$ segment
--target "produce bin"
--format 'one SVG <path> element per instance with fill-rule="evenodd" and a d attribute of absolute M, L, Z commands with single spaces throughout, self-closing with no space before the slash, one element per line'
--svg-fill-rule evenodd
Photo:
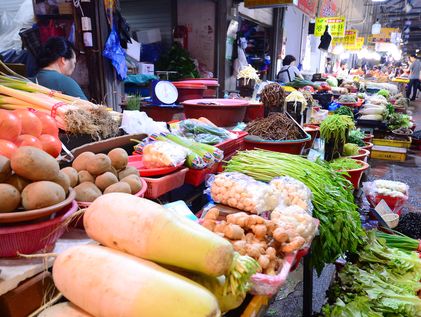
<path fill-rule="evenodd" d="M 173 82 L 174 86 L 177 88 L 178 92 L 178 97 L 177 102 L 181 103 L 182 102 L 187 100 L 196 99 L 200 99 L 204 97 L 204 93 L 207 88 L 208 87 L 200 83 L 195 83 L 177 82 Z"/>
<path fill-rule="evenodd" d="M 304 124 L 304 131 L 310 135 L 311 136 L 311 140 L 305 143 L 305 149 L 307 149 L 311 148 L 314 142 L 314 140 L 320 136 L 320 127 L 317 125 L 308 124 Z"/>
<path fill-rule="evenodd" d="M 253 121 L 264 117 L 264 105 L 261 103 L 258 103 L 254 104 L 249 104 L 247 108 L 245 117 L 244 121 L 247 122 Z"/>
<path fill-rule="evenodd" d="M 306 133 L 306 137 L 302 139 L 297 140 L 275 141 L 260 141 L 244 138 L 244 146 L 246 150 L 252 150 L 257 148 L 277 152 L 287 153 L 300 155 L 307 142 L 311 141 L 311 136 Z"/>
<path fill-rule="evenodd" d="M 357 169 L 348 170 L 344 171 L 350 175 L 342 175 L 353 184 L 354 189 L 358 189 L 360 187 L 360 183 L 363 173 L 369 168 L 369 164 L 368 164 L 365 162 L 360 160 L 356 160 L 356 161 L 361 167 Z"/>
<path fill-rule="evenodd" d="M 188 171 L 188 168 L 184 168 L 184 169 L 162 177 L 157 178 L 153 178 L 145 177 L 144 178 L 147 183 L 148 187 L 144 197 L 151 199 L 155 199 L 177 188 L 182 186 L 184 184 L 186 175 Z"/>
<path fill-rule="evenodd" d="M 239 150 L 242 150 L 244 147 L 244 139 L 248 134 L 247 132 L 241 131 L 230 131 L 233 133 L 237 134 L 238 137 L 235 139 L 229 139 L 215 145 L 218 148 L 224 152 L 224 157 L 226 157 L 234 153 Z"/>
<path fill-rule="evenodd" d="M 364 138 L 363 139 L 364 142 L 372 142 L 374 137 L 374 135 L 372 134 L 366 134 Z"/>
<path fill-rule="evenodd" d="M 156 121 L 160 121 L 167 122 L 177 119 L 179 120 L 184 118 L 184 111 L 182 106 L 161 106 L 148 105 L 144 106 L 141 106 L 139 110 L 144 112 L 151 118 Z"/>
<path fill-rule="evenodd" d="M 211 167 L 199 170 L 197 169 L 189 169 L 186 175 L 185 179 L 185 183 L 197 187 L 204 183 L 206 179 L 207 176 L 211 174 L 217 173 L 219 169 L 222 162 L 221 163 L 217 163 L 212 166 Z"/>
<path fill-rule="evenodd" d="M 191 100 L 183 101 L 184 111 L 186 118 L 196 118 L 205 117 L 211 121 L 216 125 L 220 127 L 231 127 L 244 120 L 248 104 L 248 101 L 235 99 L 195 99 Z"/>
<path fill-rule="evenodd" d="M 367 162 L 369 155 L 370 157 L 370 152 L 368 150 L 364 149 L 360 149 L 359 152 L 359 154 L 353 156 L 349 156 L 349 158 L 356 160 L 360 160 L 366 162 Z"/>

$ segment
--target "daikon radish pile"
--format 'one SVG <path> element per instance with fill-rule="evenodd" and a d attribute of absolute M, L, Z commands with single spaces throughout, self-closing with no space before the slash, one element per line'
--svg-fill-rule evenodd
<path fill-rule="evenodd" d="M 66 303 L 61 303 L 50 307 L 43 311 L 37 316 L 40 317 L 91 317 L 93 316 L 85 312 L 76 306 L 69 302 L 64 302 Z"/>
<path fill-rule="evenodd" d="M 55 261 L 53 268 L 53 277 L 55 285 L 66 298 L 85 311 L 97 317 L 184 317 L 188 316 L 201 317 L 221 316 L 216 298 L 206 289 L 198 284 L 180 275 L 165 269 L 154 263 L 128 255 L 119 251 L 96 245 L 84 245 L 71 248 L 59 255 Z"/>
<path fill-rule="evenodd" d="M 230 242 L 209 231 L 198 224 L 169 211 L 162 206 L 146 199 L 123 193 L 109 193 L 98 198 L 86 209 L 84 217 L 84 226 L 87 233 L 90 237 L 105 246 L 123 251 L 141 258 L 213 276 L 227 275 L 227 286 L 235 296 L 239 292 L 244 292 L 244 287 L 248 282 L 251 275 L 255 273 L 255 261 L 248 257 L 236 256 L 234 262 L 234 251 Z"/>

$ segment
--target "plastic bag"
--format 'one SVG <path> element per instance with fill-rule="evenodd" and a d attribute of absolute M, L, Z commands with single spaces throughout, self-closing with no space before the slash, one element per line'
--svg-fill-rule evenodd
<path fill-rule="evenodd" d="M 376 180 L 372 182 L 367 182 L 363 183 L 363 191 L 373 208 L 382 200 L 384 200 L 394 213 L 399 213 L 404 205 L 408 199 L 409 191 L 409 186 L 404 183 L 396 181 L 384 180 Z"/>
<path fill-rule="evenodd" d="M 271 209 L 277 198 L 273 195 L 271 187 L 267 184 L 259 182 L 248 176 L 237 172 L 233 172 L 231 173 L 222 173 L 211 177 L 208 182 L 208 187 L 212 198 L 216 203 L 220 203 L 237 209 L 256 214 L 259 214 Z"/>
<path fill-rule="evenodd" d="M 143 149 L 143 156 L 142 160 L 146 168 L 157 168 L 164 167 L 177 166 L 183 164 L 185 160 L 187 155 L 187 151 L 182 147 L 178 145 L 160 141 L 156 141 L 147 145 Z"/>
<path fill-rule="evenodd" d="M 308 247 L 313 239 L 317 232 L 318 226 L 318 220 L 309 215 L 306 210 L 296 205 L 292 205 L 288 207 L 279 206 L 273 210 L 271 216 L 271 220 L 275 222 L 279 227 L 283 228 L 288 235 L 290 241 L 294 241 L 294 238 L 299 237 L 303 237 L 306 243 L 299 248 Z"/>
<path fill-rule="evenodd" d="M 278 208 L 293 206 L 295 205 L 300 207 L 312 216 L 313 207 L 311 202 L 312 198 L 312 193 L 310 189 L 303 183 L 291 177 L 286 176 L 284 177 L 278 177 L 273 179 L 269 184 L 274 189 L 274 193 L 277 197 L 277 205 L 273 208 L 280 207 Z"/>
<path fill-rule="evenodd" d="M 179 123 L 179 128 L 182 133 L 192 133 L 196 135 L 205 133 L 206 134 L 210 134 L 218 136 L 224 139 L 233 139 L 237 137 L 237 135 L 232 133 L 231 133 L 225 129 L 217 127 L 214 127 L 210 125 L 203 123 L 191 120 L 184 120 Z"/>
<path fill-rule="evenodd" d="M 124 130 L 128 134 L 136 134 L 143 133 L 148 135 L 160 133 L 165 132 L 169 132 L 167 128 L 165 122 L 155 122 L 153 119 L 149 118 L 145 112 L 133 111 L 123 111 L 122 122 L 120 128 Z"/>
<path fill-rule="evenodd" d="M 215 135 L 203 133 L 201 134 L 196 134 L 198 135 L 194 136 L 194 140 L 197 142 L 206 144 L 213 145 L 220 143 L 224 141 L 225 140 L 220 137 Z M 188 137 L 188 135 L 184 135 L 187 137 Z"/>
<path fill-rule="evenodd" d="M 120 79 L 123 80 L 127 77 L 127 66 L 125 57 L 125 53 L 123 49 L 120 44 L 120 40 L 115 26 L 113 25 L 112 29 L 106 42 L 105 47 L 103 51 L 103 56 L 109 59 L 114 67 Z"/>

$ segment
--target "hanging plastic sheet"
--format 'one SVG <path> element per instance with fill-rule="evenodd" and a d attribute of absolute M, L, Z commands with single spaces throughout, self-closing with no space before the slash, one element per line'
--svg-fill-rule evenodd
<path fill-rule="evenodd" d="M 120 79 L 123 80 L 127 77 L 127 67 L 125 57 L 125 53 L 123 49 L 120 44 L 120 40 L 115 27 L 113 24 L 113 26 L 106 43 L 103 52 L 103 56 L 109 59 L 114 67 Z"/>

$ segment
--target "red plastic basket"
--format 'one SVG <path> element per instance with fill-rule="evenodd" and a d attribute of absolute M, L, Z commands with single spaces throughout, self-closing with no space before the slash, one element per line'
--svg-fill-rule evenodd
<path fill-rule="evenodd" d="M 230 131 L 233 133 L 237 134 L 238 137 L 235 139 L 229 139 L 216 145 L 215 146 L 224 152 L 224 157 L 226 157 L 236 152 L 236 151 L 244 149 L 244 139 L 248 134 L 247 132 L 241 131 Z"/>
<path fill-rule="evenodd" d="M 17 253 L 30 254 L 43 250 L 50 250 L 65 231 L 67 227 L 61 226 L 64 221 L 77 211 L 78 207 L 76 201 L 72 201 L 68 206 L 64 208 L 56 214 L 55 218 L 45 221 L 27 224 L 2 227 L 0 229 L 0 257 L 16 257 Z"/>
<path fill-rule="evenodd" d="M 364 172 L 368 169 L 370 165 L 365 162 L 360 160 L 356 160 L 361 167 L 357 169 L 348 170 L 346 171 L 349 175 L 350 176 L 344 175 L 343 176 L 353 184 L 354 189 L 358 189 L 360 184 L 361 179 Z"/>
<path fill-rule="evenodd" d="M 196 187 L 200 186 L 205 181 L 207 176 L 211 174 L 217 173 L 219 169 L 222 162 L 221 163 L 217 163 L 212 166 L 211 167 L 199 170 L 197 169 L 189 169 L 186 175 L 185 179 L 185 183 L 188 184 L 192 185 Z"/>
<path fill-rule="evenodd" d="M 157 178 L 153 178 L 143 177 L 147 183 L 147 190 L 145 194 L 145 198 L 155 199 L 183 185 L 185 180 L 186 175 L 189 169 L 185 168 L 183 169 L 168 175 L 161 177 Z"/>

